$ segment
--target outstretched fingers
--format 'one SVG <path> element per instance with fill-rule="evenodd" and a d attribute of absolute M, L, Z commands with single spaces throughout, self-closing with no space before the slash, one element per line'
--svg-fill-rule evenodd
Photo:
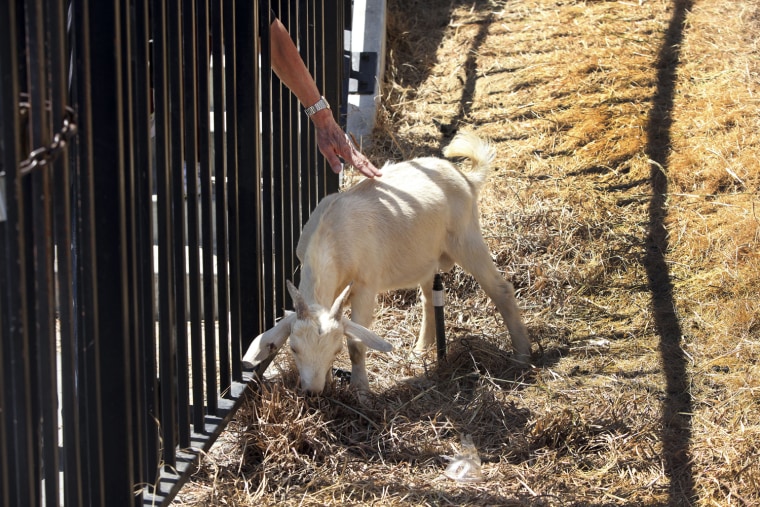
<path fill-rule="evenodd" d="M 317 129 L 317 140 L 320 151 L 326 159 L 334 172 L 339 173 L 343 167 L 342 159 L 357 169 L 364 175 L 370 178 L 378 177 L 382 175 L 381 171 L 364 156 L 355 146 L 346 133 L 339 128 L 335 122 L 326 127 Z"/>

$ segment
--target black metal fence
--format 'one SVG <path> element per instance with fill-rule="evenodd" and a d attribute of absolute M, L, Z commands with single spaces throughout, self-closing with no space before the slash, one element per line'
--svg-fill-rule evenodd
<path fill-rule="evenodd" d="M 284 278 L 294 276 L 294 248 L 302 223 L 321 195 L 337 188 L 337 179 L 318 155 L 313 132 L 297 102 L 269 71 L 269 1 L 199 0 L 148 1 L 139 0 L 0 1 L 0 277 L 0 505 L 70 505 L 113 506 L 166 504 L 178 490 L 200 449 L 208 448 L 231 416 L 249 377 L 240 367 L 241 350 L 285 308 Z M 350 8 L 348 0 L 273 0 L 273 7 L 292 34 L 317 83 L 333 107 L 344 103 L 344 31 Z"/>

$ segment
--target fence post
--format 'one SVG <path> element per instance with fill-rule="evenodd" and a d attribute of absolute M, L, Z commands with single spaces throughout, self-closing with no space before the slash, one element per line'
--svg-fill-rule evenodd
<path fill-rule="evenodd" d="M 435 316 L 437 361 L 442 362 L 446 357 L 445 319 L 444 318 L 444 289 L 441 274 L 437 272 L 434 277 L 433 288 L 433 303 Z"/>

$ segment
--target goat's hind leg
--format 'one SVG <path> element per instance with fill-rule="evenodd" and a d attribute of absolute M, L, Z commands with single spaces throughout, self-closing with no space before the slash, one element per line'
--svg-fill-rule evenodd
<path fill-rule="evenodd" d="M 421 301 L 423 309 L 422 322 L 420 333 L 414 348 L 414 354 L 421 354 L 434 345 L 436 329 L 435 322 L 435 317 L 432 294 L 433 294 L 433 275 L 428 280 L 421 285 Z"/>
<path fill-rule="evenodd" d="M 494 264 L 489 250 L 478 230 L 477 234 L 470 234 L 465 240 L 460 243 L 461 251 L 457 252 L 456 260 L 462 268 L 472 274 L 486 293 L 492 300 L 501 314 L 509 330 L 516 361 L 522 363 L 530 363 L 530 341 L 527 329 L 522 320 L 515 296 L 513 285 L 502 277 Z"/>

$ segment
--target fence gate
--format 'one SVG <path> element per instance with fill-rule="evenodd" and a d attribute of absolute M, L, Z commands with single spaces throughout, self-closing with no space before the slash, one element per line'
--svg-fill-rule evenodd
<path fill-rule="evenodd" d="M 201 449 L 208 448 L 231 416 L 250 377 L 240 366 L 241 350 L 286 307 L 284 280 L 294 277 L 294 248 L 302 223 L 321 196 L 337 188 L 337 179 L 318 155 L 312 128 L 297 102 L 269 71 L 269 1 L 199 0 L 70 0 L 66 1 L 14 0 L 0 3 L 0 281 L 0 504 L 6 506 L 69 505 L 110 506 L 167 504 L 176 493 Z M 344 103 L 344 20 L 350 20 L 349 0 L 272 0 L 272 7 L 290 31 L 320 88 L 334 107 Z"/>

